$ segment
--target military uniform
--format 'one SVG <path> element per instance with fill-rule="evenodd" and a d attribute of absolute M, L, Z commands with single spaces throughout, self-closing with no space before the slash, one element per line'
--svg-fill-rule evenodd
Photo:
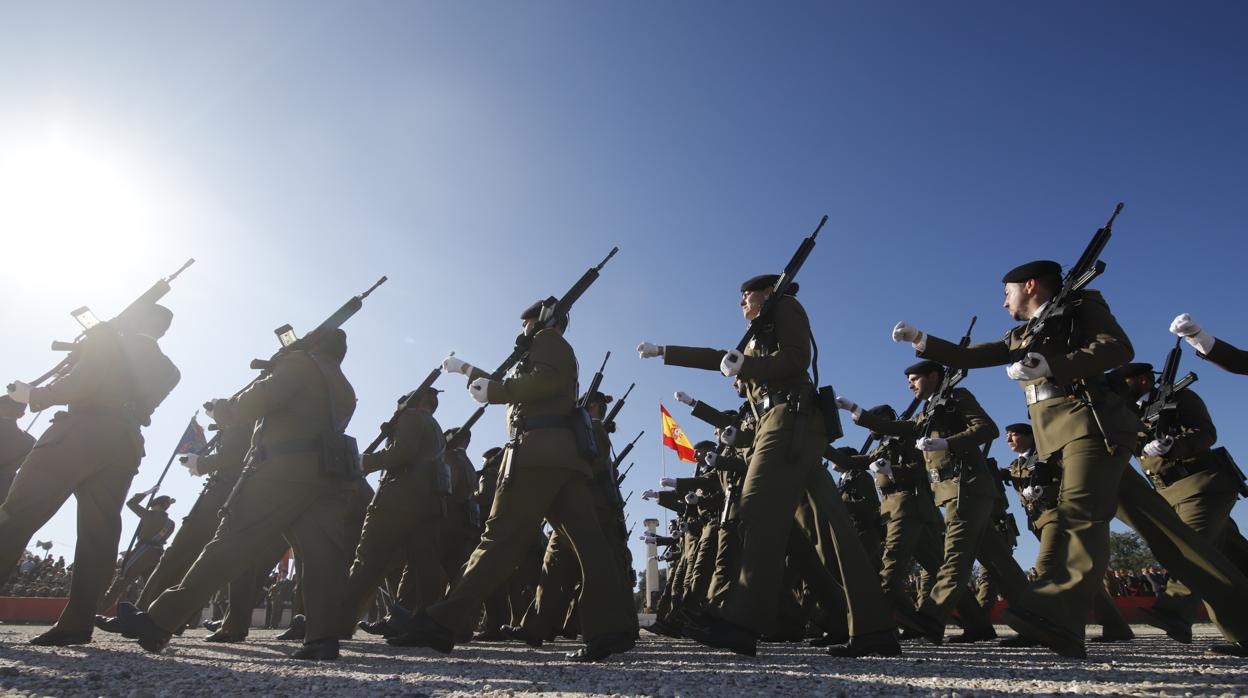
<path fill-rule="evenodd" d="M 287 539 L 304 568 L 301 591 L 306 606 L 308 642 L 337 637 L 341 630 L 341 601 L 346 587 L 348 551 L 346 546 L 345 515 L 348 496 L 355 483 L 339 474 L 324 472 L 323 443 L 344 429 L 356 407 L 355 392 L 333 359 L 301 350 L 278 355 L 270 373 L 233 398 L 213 402 L 214 419 L 224 427 L 258 422 L 247 458 L 247 468 L 217 532 L 178 585 L 162 593 L 148 608 L 150 619 L 162 632 L 173 632 L 220 587 L 256 565 L 278 532 Z"/>
<path fill-rule="evenodd" d="M 445 590 L 438 544 L 446 497 L 450 495 L 450 472 L 445 457 L 446 442 L 441 427 L 428 409 L 409 408 L 401 412 L 388 443 L 382 451 L 364 456 L 363 464 L 366 471 L 383 470 L 385 474 L 367 512 L 343 602 L 349 631 L 367 610 L 376 589 L 396 560 L 401 558 L 407 565 L 406 575 L 414 586 L 414 597 L 407 602 L 423 607 L 441 598 Z"/>
<path fill-rule="evenodd" d="M 140 610 L 146 610 L 159 594 L 179 582 L 213 536 L 220 522 L 220 510 L 242 471 L 244 458 L 250 447 L 253 425 L 240 425 L 220 429 L 215 453 L 199 457 L 197 469 L 209 475 L 200 495 L 186 516 L 160 561 L 147 580 L 136 604 Z"/>
<path fill-rule="evenodd" d="M 135 546 L 126 556 L 112 583 L 98 605 L 98 610 L 102 612 L 114 606 L 133 582 L 149 575 L 158 564 L 164 552 L 166 540 L 174 533 L 174 523 L 165 510 L 151 509 L 139 504 L 146 493 L 139 493 L 126 502 L 127 507 L 140 518 L 135 536 Z M 173 502 L 166 497 L 166 501 Z"/>
<path fill-rule="evenodd" d="M 1217 432 L 1203 400 L 1190 388 L 1175 393 L 1176 408 L 1171 418 L 1173 433 L 1148 435 L 1142 440 L 1167 436 L 1173 439 L 1171 449 L 1163 456 L 1140 455 L 1140 461 L 1144 471 L 1158 492 L 1186 524 L 1203 539 L 1213 542 L 1225 553 L 1233 554 L 1235 550 L 1224 545 L 1231 511 L 1238 498 L 1238 485 L 1213 447 L 1217 439 Z M 1201 600 L 1182 582 L 1182 567 L 1171 571 L 1172 577 L 1152 609 L 1177 619 L 1188 626 L 1193 623 Z M 1240 573 L 1248 573 L 1248 559 L 1232 559 Z M 1220 616 L 1218 609 L 1210 608 L 1210 616 L 1217 622 Z"/>
<path fill-rule="evenodd" d="M 476 472 L 464 448 L 447 448 L 446 459 L 451 478 L 451 491 L 447 499 L 447 515 L 442 524 L 440 545 L 441 551 L 441 567 L 448 583 L 454 583 L 462 573 L 463 566 L 480 539 L 482 523 L 481 509 L 473 495 L 476 489 L 477 479 Z"/>
<path fill-rule="evenodd" d="M 150 415 L 181 378 L 179 372 L 150 336 L 135 334 L 113 334 L 106 330 L 87 338 L 78 350 L 79 359 L 69 374 L 45 387 L 32 389 L 28 406 L 35 411 L 66 404 L 67 411 L 58 411 L 21 466 L 0 510 L 0 569 L 13 570 L 31 536 L 52 517 L 71 494 L 77 499 L 78 523 L 73 576 L 68 604 L 46 639 L 85 641 L 91 636 L 96 606 L 112 575 L 121 529 L 121 507 L 145 450 L 140 428 L 150 423 Z"/>
<path fill-rule="evenodd" d="M 1138 420 L 1104 381 L 1103 372 L 1131 360 L 1134 349 L 1099 292 L 1085 289 L 1069 297 L 1063 322 L 1055 322 L 1043 336 L 1032 338 L 1032 322 L 1013 328 L 1000 340 L 963 347 L 928 335 L 918 355 L 955 368 L 975 368 L 1003 365 L 1019 360 L 1025 348 L 1046 358 L 1051 376 L 1021 381 L 1040 458 L 1061 457 L 1063 475 L 1057 516 L 1064 543 L 1059 564 L 1066 570 L 1033 588 L 1024 602 L 1010 605 L 1012 616 L 1036 618 L 1026 629 L 1037 633 L 1036 623 L 1048 623 L 1056 634 L 1048 635 L 1050 648 L 1081 657 L 1085 622 L 1109 561 L 1109 519 L 1113 516 L 1118 488 L 1137 438 Z M 1116 448 L 1107 451 L 1106 439 Z"/>
<path fill-rule="evenodd" d="M 843 475 L 838 487 L 842 499 L 858 533 L 860 541 L 869 558 L 878 569 L 882 553 L 880 500 L 873 477 L 865 470 L 848 469 Z"/>
<path fill-rule="evenodd" d="M 592 466 L 578 448 L 571 422 L 577 398 L 577 362 L 572 348 L 557 328 L 539 330 L 530 339 L 527 355 L 506 380 L 489 382 L 485 397 L 490 404 L 506 404 L 512 438 L 504 452 L 498 489 L 481 540 L 469 559 L 462 576 L 443 600 L 428 607 L 427 615 L 438 626 L 439 642 L 470 633 L 486 598 L 503 583 L 525 555 L 525 544 L 544 518 L 566 535 L 576 552 L 582 570 L 581 625 L 587 645 L 605 642 L 631 632 L 631 620 L 618 612 L 618 576 L 593 508 L 590 494 Z M 475 368 L 469 380 L 488 377 Z"/>
<path fill-rule="evenodd" d="M 1218 337 L 1216 342 L 1207 355 L 1199 352 L 1198 354 L 1202 359 L 1206 359 L 1230 372 L 1243 375 L 1248 375 L 1248 351 L 1242 350 Z"/>
<path fill-rule="evenodd" d="M 892 630 L 883 614 L 885 603 L 871 566 L 829 473 L 820 464 L 828 440 L 823 418 L 815 403 L 815 389 L 807 372 L 811 364 L 811 328 L 806 312 L 795 297 L 785 296 L 775 304 L 769 326 L 758 333 L 746 347 L 738 375 L 758 416 L 737 503 L 732 543 L 738 542 L 727 584 L 719 584 L 707 607 L 712 618 L 756 636 L 775 634 L 778 603 L 786 588 L 784 562 L 794 521 L 818 522 L 817 530 L 805 530 L 828 570 L 839 568 L 845 585 L 851 636 L 865 637 Z M 727 352 L 717 349 L 667 346 L 663 353 L 665 364 L 719 371 Z M 712 624 L 696 639 L 723 642 L 724 633 Z M 733 650 L 753 651 L 742 644 Z M 809 512 L 798 519 L 799 508 Z"/>
<path fill-rule="evenodd" d="M 944 508 L 945 535 L 943 560 L 931 590 L 918 609 L 920 625 L 931 640 L 939 642 L 943 626 L 967 589 L 977 557 L 996 576 L 1007 598 L 1016 598 L 1026 590 L 1027 578 L 1012 557 L 1012 549 L 990 522 L 998 495 L 992 474 L 988 472 L 981 448 L 999 435 L 999 429 L 967 389 L 955 388 L 945 406 L 927 409 L 914 420 L 886 420 L 866 410 L 855 415 L 856 422 L 876 433 L 895 436 L 912 442 L 923 436 L 947 440 L 947 449 L 923 452 L 925 465 L 936 505 Z M 924 369 L 913 367 L 906 369 L 907 374 L 939 370 L 934 365 Z M 898 615 L 903 621 L 910 616 L 903 612 Z M 985 635 L 989 634 L 985 628 L 978 628 Z"/>

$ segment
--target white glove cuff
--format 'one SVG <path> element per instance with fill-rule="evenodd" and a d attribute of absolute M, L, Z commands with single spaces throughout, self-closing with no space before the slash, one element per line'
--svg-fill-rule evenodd
<path fill-rule="evenodd" d="M 917 341 L 913 342 L 912 345 L 916 352 L 924 352 L 927 344 L 927 337 L 926 333 L 921 333 Z"/>
<path fill-rule="evenodd" d="M 1203 355 L 1208 355 L 1216 343 L 1216 338 L 1203 329 L 1195 335 L 1185 337 L 1186 341 Z"/>

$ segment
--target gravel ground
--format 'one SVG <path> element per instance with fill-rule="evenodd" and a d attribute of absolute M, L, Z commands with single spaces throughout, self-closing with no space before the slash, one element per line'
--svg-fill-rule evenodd
<path fill-rule="evenodd" d="M 345 642 L 341 660 L 310 665 L 284 657 L 294 644 L 272 639 L 277 631 L 255 630 L 246 644 L 212 645 L 199 640 L 205 631 L 190 631 L 162 655 L 149 655 L 133 643 L 100 632 L 92 645 L 66 648 L 35 647 L 24 643 L 47 626 L 0 626 L 0 694 L 74 696 L 302 695 L 307 694 L 412 696 L 644 695 L 675 696 L 802 695 L 916 695 L 946 697 L 1012 693 L 1149 695 L 1153 696 L 1248 695 L 1248 660 L 1206 656 L 1202 648 L 1219 637 L 1211 626 L 1199 626 L 1194 645 L 1176 644 L 1152 629 L 1136 626 L 1137 640 L 1128 645 L 1091 646 L 1088 662 L 1074 662 L 1028 650 L 999 648 L 993 644 L 933 647 L 920 641 L 907 642 L 900 659 L 837 660 L 802 645 L 763 645 L 763 656 L 753 659 L 705 650 L 690 642 L 663 639 L 645 634 L 636 649 L 618 661 L 586 666 L 564 661 L 563 654 L 577 645 L 557 642 L 537 651 L 510 644 L 468 644 L 447 657 L 428 650 L 400 650 L 370 639 Z"/>

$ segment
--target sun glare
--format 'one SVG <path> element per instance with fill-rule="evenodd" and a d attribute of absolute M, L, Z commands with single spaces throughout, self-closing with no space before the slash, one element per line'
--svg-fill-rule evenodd
<path fill-rule="evenodd" d="M 30 265 L 99 282 L 119 280 L 134 262 L 148 257 L 144 246 L 155 238 L 157 200 L 144 188 L 123 154 L 75 134 L 55 131 L 0 141 L 0 232 L 7 258 L 24 260 Z"/>

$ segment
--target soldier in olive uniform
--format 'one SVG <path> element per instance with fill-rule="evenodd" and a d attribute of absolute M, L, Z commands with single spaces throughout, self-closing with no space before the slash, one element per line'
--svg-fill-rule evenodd
<path fill-rule="evenodd" d="M 35 438 L 20 428 L 16 422 L 25 414 L 25 405 L 15 401 L 6 396 L 0 396 L 0 501 L 6 495 L 22 462 L 29 453 L 35 442 Z"/>
<path fill-rule="evenodd" d="M 882 612 L 885 603 L 871 565 L 836 490 L 834 480 L 820 462 L 828 441 L 823 416 L 816 405 L 815 388 L 808 372 L 812 358 L 811 329 L 805 309 L 795 297 L 796 283 L 775 305 L 767 327 L 758 333 L 744 351 L 644 344 L 637 347 L 642 358 L 662 356 L 665 364 L 719 371 L 744 383 L 758 418 L 736 511 L 738 550 L 722 594 L 712 596 L 706 614 L 683 629 L 685 635 L 707 645 L 749 655 L 755 654 L 758 637 L 775 634 L 779 600 L 786 591 L 784 561 L 795 519 L 815 525 L 817 530 L 805 530 L 827 569 L 839 568 L 847 599 L 851 639 L 848 648 L 833 648 L 850 656 L 898 653 L 896 635 Z M 763 275 L 747 280 L 741 287 L 741 307 L 746 322 L 757 319 L 779 276 Z"/>
<path fill-rule="evenodd" d="M 842 468 L 833 462 L 832 468 L 842 475 L 838 488 L 864 548 L 870 560 L 879 568 L 882 550 L 881 532 L 882 524 L 880 508 L 880 501 L 872 475 L 865 469 Z"/>
<path fill-rule="evenodd" d="M 76 350 L 77 362 L 69 372 L 48 386 L 34 388 L 18 381 L 11 385 L 7 397 L 36 411 L 63 404 L 68 410 L 58 412 L 22 464 L 0 509 L 0 569 L 13 570 L 31 536 L 55 514 L 71 493 L 77 499 L 78 525 L 70 599 L 57 622 L 49 631 L 31 640 L 32 644 L 60 646 L 90 642 L 97 602 L 112 576 L 121 528 L 121 507 L 144 453 L 141 427 L 150 425 L 150 416 L 181 378 L 177 368 L 161 351 L 157 343 L 172 322 L 172 313 L 162 306 L 154 305 L 139 310 L 126 330 L 106 326 L 90 334 Z"/>
<path fill-rule="evenodd" d="M 140 492 L 127 501 L 126 506 L 140 518 L 137 529 L 135 546 L 126 556 L 121 568 L 98 605 L 100 611 L 107 610 L 115 605 L 132 583 L 152 573 L 164 553 L 165 543 L 173 533 L 175 525 L 167 512 L 175 500 L 165 495 L 154 498 L 148 507 L 141 506 L 141 499 L 152 492 Z"/>
<path fill-rule="evenodd" d="M 919 633 L 937 645 L 943 641 L 945 624 L 967 590 L 977 558 L 997 576 L 1008 599 L 1022 594 L 1028 584 L 1025 575 L 1014 560 L 1011 547 L 990 523 L 998 495 L 993 473 L 988 472 L 981 448 L 1000 434 L 997 427 L 968 390 L 956 386 L 948 396 L 939 395 L 946 368 L 927 359 L 904 370 L 910 389 L 918 399 L 926 401 L 925 408 L 915 420 L 887 420 L 863 410 L 847 398 L 838 398 L 838 405 L 852 414 L 855 422 L 876 433 L 895 436 L 913 443 L 923 454 L 936 505 L 944 508 L 945 535 L 943 561 L 929 593 L 915 612 L 902 606 L 895 611 L 902 626 Z M 990 623 L 968 628 L 961 641 L 974 641 L 996 637 Z M 946 397 L 944 405 L 933 402 Z"/>
<path fill-rule="evenodd" d="M 509 377 L 500 381 L 491 380 L 486 373 L 450 356 L 444 363 L 444 370 L 466 374 L 470 380 L 470 393 L 478 402 L 508 405 L 508 424 L 512 439 L 504 450 L 499 487 L 481 541 L 468 561 L 463 574 L 444 599 L 426 608 L 407 623 L 407 634 L 389 641 L 395 645 L 427 646 L 441 652 L 451 652 L 458 637 L 470 632 L 487 597 L 498 588 L 525 554 L 525 542 L 546 518 L 568 538 L 580 562 L 582 582 L 580 600 L 581 622 L 586 646 L 568 656 L 575 661 L 597 661 L 632 648 L 636 640 L 631 621 L 618 607 L 620 581 L 594 510 L 591 497 L 593 452 L 577 441 L 593 431 L 584 412 L 576 408 L 578 369 L 574 351 L 563 335 L 568 320 L 564 315 L 554 326 L 543 328 L 543 319 L 550 310 L 546 301 L 539 301 L 521 314 L 527 353 Z"/>
<path fill-rule="evenodd" d="M 254 567 L 276 533 L 284 535 L 304 567 L 300 582 L 307 613 L 306 641 L 292 658 L 317 660 L 338 658 L 338 635 L 342 629 L 341 603 L 347 580 L 346 507 L 359 474 L 348 461 L 332 456 L 348 447 L 343 432 L 356 406 L 355 392 L 340 369 L 347 350 L 345 331 L 334 330 L 321 337 L 310 349 L 278 353 L 268 374 L 231 399 L 211 402 L 210 416 L 222 426 L 251 424 L 263 419 L 254 434 L 244 473 L 214 537 L 178 585 L 162 593 L 145 612 L 121 618 L 124 632 L 150 651 L 159 653 L 168 643 L 171 634 L 223 584 Z"/>
<path fill-rule="evenodd" d="M 1233 554 L 1235 547 L 1226 545 L 1226 536 L 1239 534 L 1227 529 L 1231 511 L 1239 496 L 1238 484 L 1218 450 L 1212 449 L 1217 440 L 1217 432 L 1204 402 L 1196 392 L 1188 388 L 1174 394 L 1175 408 L 1164 418 L 1168 425 L 1159 424 L 1142 438 L 1145 442 L 1140 457 L 1141 466 L 1158 492 L 1186 524 L 1203 538 L 1215 542 L 1225 553 Z M 1172 578 L 1151 608 L 1140 609 L 1141 614 L 1152 624 L 1165 629 L 1171 637 L 1191 642 L 1191 630 L 1201 599 L 1187 587 L 1179 577 L 1172 574 Z M 1146 363 L 1132 363 L 1115 372 L 1125 385 L 1132 400 L 1138 403 L 1147 400 L 1156 386 L 1152 366 Z M 1248 559 L 1232 559 L 1241 572 L 1248 572 Z M 1216 623 L 1219 617 L 1216 609 L 1210 608 L 1210 616 Z"/>
<path fill-rule="evenodd" d="M 1040 543 L 1038 556 L 1034 564 L 1038 579 L 1047 581 L 1056 571 L 1058 546 L 1053 539 L 1060 531 L 1057 515 L 1058 497 L 1061 486 L 1061 470 L 1059 465 L 1038 460 L 1031 424 L 1016 423 L 1006 426 L 1006 444 L 1018 457 L 1012 461 L 1004 475 L 1013 486 L 1026 515 L 1028 527 Z M 1102 635 L 1094 638 L 1093 642 L 1117 642 L 1133 640 L 1134 634 L 1102 583 L 1095 593 L 1092 609 L 1094 620 L 1103 627 Z M 1030 646 L 1036 644 L 1022 636 L 1001 641 L 1002 646 Z"/>
<path fill-rule="evenodd" d="M 445 498 L 450 493 L 450 473 L 445 457 L 446 443 L 442 429 L 434 417 L 438 404 L 437 390 L 429 387 L 424 393 L 405 396 L 400 402 L 405 405 L 383 451 L 364 455 L 363 464 L 365 472 L 383 470 L 384 475 L 367 512 L 343 602 L 349 632 L 366 612 L 377 587 L 398 559 L 406 562 L 407 584 L 414 584 L 414 597 L 408 601 L 420 608 L 440 599 L 445 589 L 438 546 Z"/>
<path fill-rule="evenodd" d="M 508 589 L 515 574 L 514 570 L 505 585 L 491 594 L 484 602 L 484 612 L 482 620 L 482 631 L 473 639 L 479 641 L 495 641 L 507 639 L 499 633 L 499 627 L 512 623 L 512 614 Z M 497 487 L 499 471 L 503 449 L 499 447 L 493 447 L 482 453 L 482 468 L 478 474 L 478 484 L 474 499 L 483 519 L 492 509 Z M 480 532 L 475 542 L 480 542 Z"/>
<path fill-rule="evenodd" d="M 1169 331 L 1184 338 L 1197 351 L 1200 358 L 1208 360 L 1230 372 L 1242 375 L 1248 375 L 1248 351 L 1239 349 L 1224 339 L 1215 337 L 1207 332 L 1188 313 L 1178 315 L 1172 322 Z"/>
<path fill-rule="evenodd" d="M 464 566 L 480 539 L 482 520 L 481 511 L 473 495 L 476 489 L 478 476 L 466 451 L 471 442 L 471 432 L 457 427 L 445 431 L 444 436 L 448 445 L 445 458 L 450 471 L 451 481 L 451 492 L 447 500 L 447 515 L 442 523 L 440 547 L 441 551 L 441 566 L 447 583 L 452 584 L 458 580 Z"/>
<path fill-rule="evenodd" d="M 1041 460 L 1061 457 L 1063 473 L 1058 512 L 1061 565 L 1066 569 L 1033 588 L 1021 603 L 1012 602 L 1004 617 L 1013 628 L 1064 656 L 1085 658 L 1084 629 L 1096 590 L 1101 586 L 1109 557 L 1109 519 L 1113 517 L 1119 484 L 1137 439 L 1138 420 L 1104 381 L 1103 372 L 1132 360 L 1133 348 L 1099 292 L 1085 288 L 1068 301 L 1063 322 L 1046 324 L 1043 336 L 1033 337 L 1031 322 L 1061 289 L 1061 266 L 1054 261 L 1037 261 L 1020 266 L 1004 275 L 1006 311 L 1021 324 L 1000 340 L 963 347 L 926 334 L 903 322 L 894 327 L 893 340 L 911 342 L 920 356 L 958 369 L 1008 365 L 1007 374 L 1023 387 Z"/>

